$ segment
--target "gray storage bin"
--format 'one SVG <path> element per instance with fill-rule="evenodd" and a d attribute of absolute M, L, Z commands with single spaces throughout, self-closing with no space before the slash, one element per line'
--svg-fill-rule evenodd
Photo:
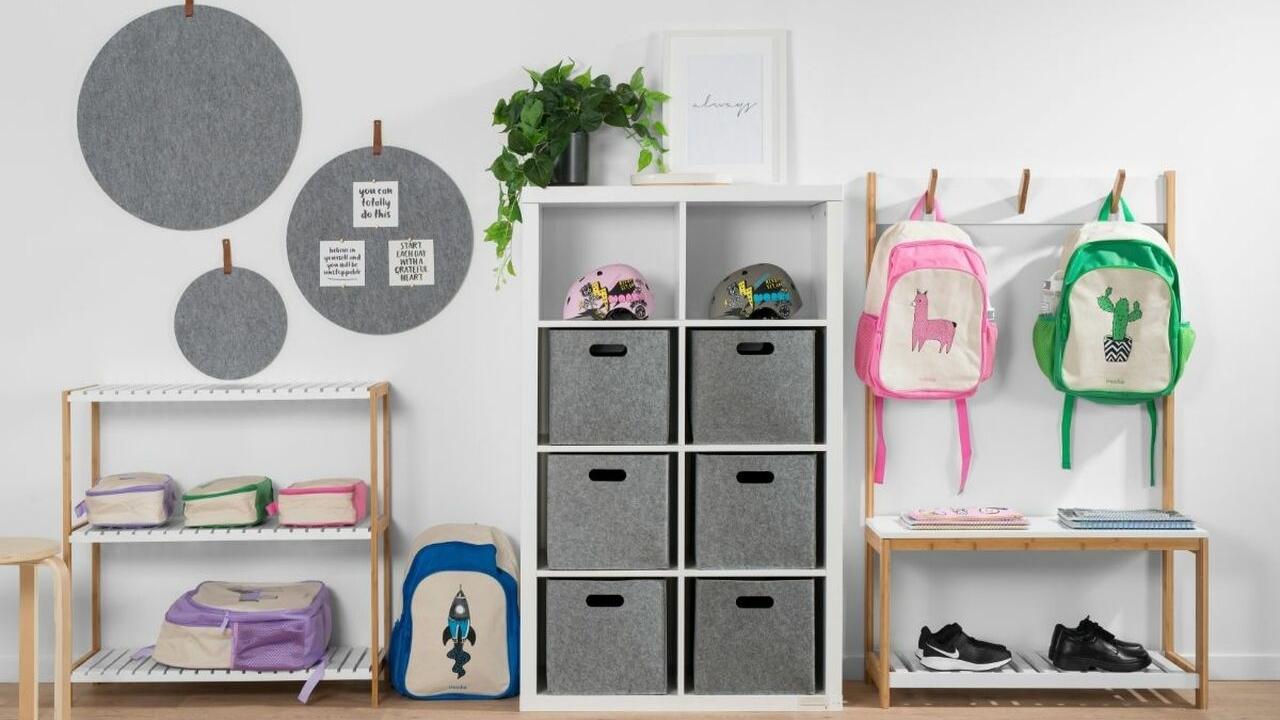
<path fill-rule="evenodd" d="M 564 580 L 546 579 L 544 643 L 546 692 L 550 694 L 666 694 L 668 690 L 667 647 L 667 589 L 665 580 Z"/>
<path fill-rule="evenodd" d="M 670 474 L 671 460 L 669 455 L 633 454 L 587 455 L 549 454 L 546 459 L 546 565 L 552 569 L 661 569 L 670 567 Z"/>
<path fill-rule="evenodd" d="M 694 563 L 701 568 L 814 568 L 817 562 L 817 508 L 818 464 L 815 454 L 769 455 L 745 454 L 697 454 L 694 461 Z"/>
<path fill-rule="evenodd" d="M 798 580 L 697 580 L 694 584 L 695 601 L 693 641 L 693 692 L 700 694 L 813 694 L 816 690 L 815 588 L 813 579 Z"/>
<path fill-rule="evenodd" d="M 666 330 L 583 330 L 549 330 L 548 385 L 549 422 L 548 442 L 554 444 L 664 444 L 671 441 L 671 333 Z"/>
<path fill-rule="evenodd" d="M 752 330 L 693 330 L 690 334 L 691 371 L 689 380 L 691 397 L 690 429 L 692 441 L 698 443 L 813 443 L 816 438 L 816 330 Z"/>

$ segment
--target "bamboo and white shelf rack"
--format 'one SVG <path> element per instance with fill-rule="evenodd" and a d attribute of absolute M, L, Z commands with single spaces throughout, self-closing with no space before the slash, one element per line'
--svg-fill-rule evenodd
<path fill-rule="evenodd" d="M 89 545 L 90 619 L 90 648 L 72 662 L 71 683 L 305 681 L 310 671 L 288 672 L 225 670 L 197 670 L 173 668 L 134 654 L 142 647 L 104 648 L 102 644 L 101 579 L 101 545 L 111 543 L 309 541 L 356 541 L 369 543 L 369 640 L 367 646 L 332 646 L 326 654 L 325 680 L 369 681 L 371 707 L 379 704 L 381 672 L 390 635 L 392 605 L 390 532 L 391 504 L 391 431 L 390 384 L 386 382 L 244 384 L 246 383 L 93 385 L 68 390 L 61 393 L 63 558 L 72 567 L 75 547 Z M 369 428 L 369 517 L 352 528 L 289 528 L 279 526 L 274 519 L 260 526 L 241 528 L 186 528 L 179 517 L 162 527 L 146 529 L 98 529 L 73 520 L 72 508 L 79 496 L 73 493 L 73 407 L 88 405 L 89 457 L 89 484 L 99 482 L 101 459 L 101 405 L 113 403 L 315 401 L 320 400 L 367 401 Z"/>
<path fill-rule="evenodd" d="M 893 688 L 1193 689 L 1197 709 L 1208 707 L 1208 533 L 1200 527 L 1193 531 L 1103 531 L 1066 529 L 1051 517 L 1033 517 L 1027 530 L 909 530 L 893 516 L 876 516 L 873 476 L 874 438 L 872 394 L 865 390 L 864 561 L 864 650 L 866 679 L 878 688 L 880 707 L 889 707 Z M 1000 672 L 933 672 L 920 666 L 912 649 L 897 651 L 891 646 L 892 560 L 898 552 L 973 552 L 977 551 L 1124 551 L 1161 553 L 1161 650 L 1152 652 L 1152 665 L 1143 673 L 1065 672 L 1057 670 L 1042 652 L 1015 648 L 1013 662 Z M 960 204 L 974 210 L 947 215 L 954 224 L 1073 224 L 1094 218 L 1081 216 L 1024 215 L 1030 174 L 1024 171 L 1012 203 L 969 202 Z M 1195 556 L 1195 662 L 1177 653 L 1174 643 L 1174 556 L 1182 550 Z M 1130 183 L 1131 191 L 1142 198 L 1140 207 L 1164 209 L 1164 218 L 1140 217 L 1139 221 L 1161 224 L 1172 252 L 1176 246 L 1176 176 L 1172 170 L 1148 183 Z M 1163 398 L 1162 508 L 1175 509 L 1175 406 L 1173 394 Z M 869 268 L 877 239 L 877 175 L 873 171 L 866 176 L 866 261 Z M 1070 207 L 1094 209 L 1105 181 L 1081 181 L 1062 191 L 1071 198 Z M 1124 171 L 1120 171 L 1112 188 L 1124 189 Z M 936 182 L 936 170 L 928 182 L 931 190 Z"/>

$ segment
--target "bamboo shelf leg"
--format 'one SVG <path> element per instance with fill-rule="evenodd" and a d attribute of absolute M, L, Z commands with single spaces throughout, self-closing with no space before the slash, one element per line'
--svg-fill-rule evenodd
<path fill-rule="evenodd" d="M 874 671 L 871 661 L 873 646 L 873 627 L 872 615 L 874 606 L 873 563 L 875 553 L 870 544 L 864 541 L 864 591 L 863 598 L 864 602 L 863 623 L 864 645 L 864 675 L 867 683 L 873 682 Z"/>
<path fill-rule="evenodd" d="M 380 631 L 379 604 L 379 550 L 383 512 L 380 504 L 379 469 L 378 455 L 379 451 L 378 420 L 379 403 L 377 395 L 372 389 L 370 393 L 369 416 L 370 470 L 369 474 L 371 527 L 370 540 L 370 659 L 371 669 L 370 694 L 371 707 L 376 709 L 379 705 L 380 675 L 381 666 L 379 661 L 381 649 L 379 639 Z"/>
<path fill-rule="evenodd" d="M 388 648 L 391 634 L 392 616 L 392 553 L 390 539 L 390 520 L 392 513 L 391 492 L 391 416 L 389 392 L 384 392 L 381 397 L 382 425 L 382 486 L 383 508 L 382 515 L 384 519 L 382 531 L 383 597 L 382 617 L 383 621 L 383 636 Z M 371 665 L 378 662 L 376 657 Z"/>
<path fill-rule="evenodd" d="M 95 653 L 101 649 L 101 546 L 95 543 L 90 548 L 91 558 L 90 562 L 91 586 L 90 600 L 91 604 L 91 648 Z M 94 486 L 99 482 L 101 463 L 101 412 L 100 403 L 93 401 L 90 405 L 90 485 Z"/>
<path fill-rule="evenodd" d="M 879 698 L 881 708 L 890 707 L 890 659 L 891 651 L 890 614 L 891 600 L 891 541 L 883 540 L 881 545 L 880 562 L 879 650 L 877 654 L 878 666 L 877 672 L 879 679 Z"/>
<path fill-rule="evenodd" d="M 1208 626 L 1208 539 L 1201 539 L 1196 553 L 1196 651 L 1195 664 L 1199 682 L 1195 695 L 1196 706 L 1200 709 L 1208 709 L 1209 659 Z"/>

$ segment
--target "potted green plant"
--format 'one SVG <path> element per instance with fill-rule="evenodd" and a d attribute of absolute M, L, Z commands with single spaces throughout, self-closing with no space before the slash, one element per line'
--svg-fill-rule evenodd
<path fill-rule="evenodd" d="M 669 97 L 644 85 L 643 67 L 635 70 L 628 82 L 614 85 L 608 75 L 592 75 L 590 68 L 574 76 L 575 63 L 563 61 L 541 73 L 526 69 L 531 81 L 531 88 L 518 90 L 508 98 L 500 99 L 493 112 L 493 122 L 506 137 L 505 145 L 488 169 L 499 183 L 498 218 L 485 229 L 485 240 L 494 244 L 498 262 L 496 269 L 498 284 L 515 275 L 511 243 L 515 223 L 522 221 L 519 205 L 521 191 L 528 186 L 545 187 L 554 184 L 557 160 L 574 144 L 575 161 L 585 163 L 585 136 L 604 126 L 618 127 L 639 145 L 637 172 L 653 164 L 665 173 L 663 137 L 668 133 L 656 114 L 659 105 Z M 570 178 L 577 185 L 585 181 L 578 166 L 578 177 Z"/>

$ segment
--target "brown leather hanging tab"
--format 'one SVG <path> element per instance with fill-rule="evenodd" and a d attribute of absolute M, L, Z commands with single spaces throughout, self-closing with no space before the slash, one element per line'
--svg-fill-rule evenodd
<path fill-rule="evenodd" d="M 1023 168 L 1022 173 L 1020 187 L 1018 197 L 1017 211 L 1020 215 L 1025 213 L 1027 202 L 1031 172 L 1029 168 Z"/>
<path fill-rule="evenodd" d="M 382 120 L 373 120 L 373 145 L 372 154 L 375 156 L 380 156 L 382 152 Z"/>
<path fill-rule="evenodd" d="M 194 0 L 185 0 L 184 14 L 187 19 L 193 17 L 194 9 Z"/>
<path fill-rule="evenodd" d="M 229 238 L 224 238 L 222 241 L 223 267 L 223 273 L 228 276 L 232 271 L 232 266 L 231 247 Z"/>

